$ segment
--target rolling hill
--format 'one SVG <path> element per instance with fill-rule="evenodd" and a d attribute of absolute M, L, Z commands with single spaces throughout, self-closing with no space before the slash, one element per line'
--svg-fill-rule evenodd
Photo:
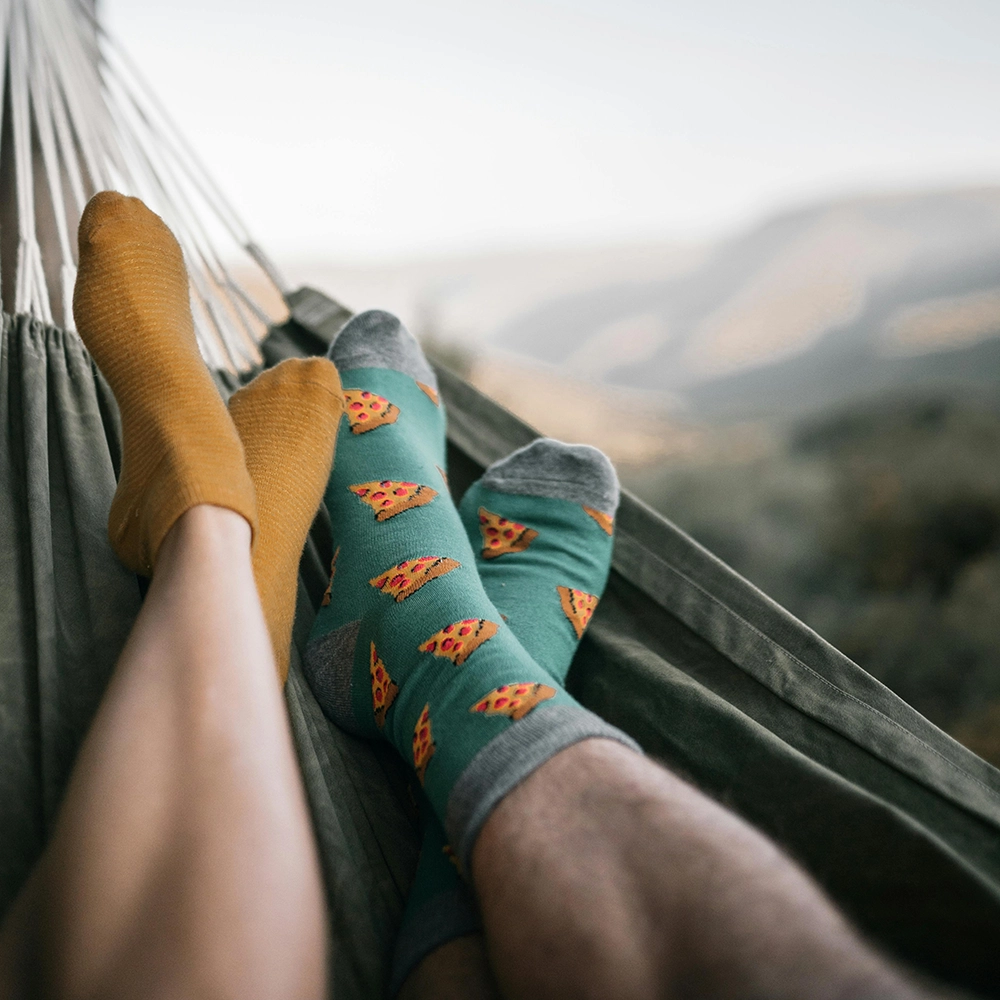
<path fill-rule="evenodd" d="M 916 384 L 952 391 L 991 391 L 1000 373 L 1000 189 L 979 189 L 845 200 L 789 211 L 711 249 L 696 266 L 660 279 L 606 282 L 550 299 L 507 319 L 488 338 L 491 346 L 539 361 L 557 371 L 624 387 L 682 395 L 696 416 L 739 418 L 797 413 L 837 404 L 843 400 Z"/>

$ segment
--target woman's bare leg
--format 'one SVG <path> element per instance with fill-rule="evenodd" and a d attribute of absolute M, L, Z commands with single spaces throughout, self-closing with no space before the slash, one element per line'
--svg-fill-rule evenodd
<path fill-rule="evenodd" d="M 192 508 L 177 521 L 162 544 L 150 590 L 74 768 L 52 841 L 0 933 L 0 994 L 67 997 L 317 997 L 323 994 L 325 974 L 325 915 L 317 855 L 272 651 L 251 569 L 249 525 L 233 511 L 204 505 Z"/>

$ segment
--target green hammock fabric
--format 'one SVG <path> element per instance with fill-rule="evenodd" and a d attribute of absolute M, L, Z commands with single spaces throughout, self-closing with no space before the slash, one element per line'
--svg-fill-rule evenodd
<path fill-rule="evenodd" d="M 626 495 L 616 523 L 615 561 L 609 587 L 571 669 L 569 685 L 582 702 L 639 739 L 645 749 L 760 826 L 798 858 L 865 931 L 895 955 L 952 983 L 1000 997 L 1000 773 L 964 749 L 664 519 Z M 140 583 L 117 564 L 106 543 L 105 528 L 118 458 L 118 424 L 113 400 L 77 337 L 22 317 L 4 317 L 0 365 L 0 834 L 0 914 L 6 909 L 46 841 L 74 756 L 141 601 Z M 381 996 L 393 937 L 416 861 L 417 827 L 408 772 L 387 746 L 362 743 L 328 723 L 312 696 L 294 650 L 287 701 L 322 855 L 331 915 L 332 995 L 340 1000 Z M 440 385 L 450 413 L 449 473 L 456 496 L 490 462 L 533 438 L 531 429 L 444 370 Z M 269 365 L 291 354 L 321 353 L 349 314 L 320 294 L 304 288 L 289 298 L 293 318 L 262 345 Z M 329 526 L 321 510 L 302 560 L 295 640 L 301 649 L 328 578 Z"/>

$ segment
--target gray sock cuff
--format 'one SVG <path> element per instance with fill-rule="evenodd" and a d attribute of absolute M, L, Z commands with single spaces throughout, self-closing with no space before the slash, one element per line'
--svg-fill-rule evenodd
<path fill-rule="evenodd" d="M 411 971 L 431 952 L 456 938 L 479 931 L 481 923 L 471 891 L 463 884 L 453 889 L 439 894 L 426 902 L 412 914 L 408 915 L 398 934 L 391 963 L 387 996 L 394 999 Z"/>
<path fill-rule="evenodd" d="M 327 353 L 341 373 L 360 368 L 384 368 L 401 372 L 437 391 L 438 387 L 435 374 L 426 359 L 418 342 L 396 316 L 381 310 L 370 310 L 353 317 L 335 337 Z"/>
<path fill-rule="evenodd" d="M 590 507 L 614 517 L 620 498 L 619 480 L 611 461 L 598 449 L 588 445 L 571 445 L 549 438 L 539 438 L 491 465 L 480 480 L 484 487 L 500 492 L 563 499 Z"/>
<path fill-rule="evenodd" d="M 575 705 L 557 705 L 541 710 L 537 709 L 505 730 L 479 751 L 461 774 L 450 793 L 445 824 L 449 842 L 456 847 L 462 870 L 471 878 L 471 853 L 479 832 L 493 810 L 505 796 L 539 767 L 562 750 L 589 738 L 611 739 L 641 753 L 641 748 L 631 737 L 582 707 Z"/>

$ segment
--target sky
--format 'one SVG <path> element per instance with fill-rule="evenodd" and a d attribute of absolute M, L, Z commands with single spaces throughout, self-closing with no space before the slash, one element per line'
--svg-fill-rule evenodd
<path fill-rule="evenodd" d="M 262 246 L 280 259 L 382 260 L 411 256 L 642 240 L 704 240 L 736 230 L 786 206 L 849 194 L 1000 182 L 1000 4 L 993 0 L 507 0 L 380 0 L 376 3 L 314 0 L 98 0 L 103 23 L 131 55 Z"/>

